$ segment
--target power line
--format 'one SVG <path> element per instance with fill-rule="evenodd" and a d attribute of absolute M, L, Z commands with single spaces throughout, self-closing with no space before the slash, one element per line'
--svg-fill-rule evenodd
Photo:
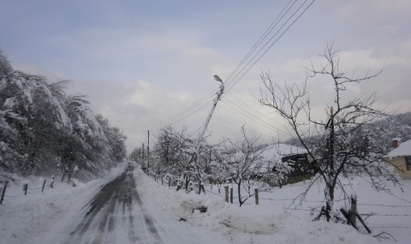
<path fill-rule="evenodd" d="M 297 9 L 287 20 L 274 34 L 247 63 L 238 73 L 234 78 L 238 77 L 236 81 L 232 80 L 228 82 L 231 83 L 235 83 L 231 86 L 227 85 L 226 94 L 236 85 L 263 56 L 272 48 L 274 44 L 276 44 L 281 37 L 292 27 L 295 23 L 308 9 L 315 1 L 316 0 L 312 0 L 310 4 L 293 20 L 289 26 L 285 28 L 285 29 L 264 51 L 264 49 L 277 35 L 297 13 L 304 6 L 308 0 L 305 0 Z M 259 53 L 262 52 L 261 55 L 256 58 Z M 280 20 L 285 17 L 283 15 L 280 19 Z"/>
<path fill-rule="evenodd" d="M 257 110 L 254 109 L 250 107 L 248 108 L 245 106 L 241 106 L 237 103 L 228 97 L 226 97 L 223 103 L 225 103 L 234 109 L 238 112 L 249 118 L 258 124 L 263 126 L 266 128 L 279 133 L 280 134 L 285 137 L 289 137 L 290 134 L 286 129 L 280 128 L 284 126 L 282 125 L 276 126 L 274 125 L 272 120 Z"/>
<path fill-rule="evenodd" d="M 256 118 L 257 117 L 244 110 L 242 110 L 235 105 L 231 100 L 227 99 L 224 100 L 222 100 L 222 103 L 227 105 L 229 106 L 246 117 L 266 128 L 274 132 L 278 132 L 280 133 L 280 131 L 278 131 L 278 128 L 275 128 L 272 124 L 268 123 L 263 120 L 260 121 L 260 120 Z M 283 136 L 285 136 L 284 133 Z"/>
<path fill-rule="evenodd" d="M 286 21 L 271 37 L 250 59 L 250 57 L 279 24 L 291 10 L 297 1 L 298 0 L 290 0 L 288 3 L 263 34 L 236 67 L 230 74 L 225 81 L 226 83 L 226 92 L 223 96 L 229 92 L 255 65 L 278 41 L 295 23 L 308 9 L 316 0 L 313 0 L 304 8 L 308 0 L 305 0 L 291 15 Z M 210 99 L 214 92 L 213 92 L 202 99 L 198 102 L 187 108 L 161 125 L 154 128 L 158 128 L 167 125 L 172 125 L 202 110 L 212 103 L 206 101 Z M 258 119 L 254 118 L 256 113 L 262 114 L 248 105 L 248 111 L 235 103 L 231 101 L 232 102 L 225 103 L 230 106 L 242 114 L 256 122 L 272 130 L 273 128 L 280 129 L 265 121 L 260 123 Z M 279 36 L 278 35 L 285 26 L 285 28 Z M 302 12 L 298 15 L 297 14 L 302 8 Z M 287 25 L 291 20 L 291 24 Z M 254 113 L 249 111 L 256 111 Z M 293 17 L 297 15 L 297 18 Z M 287 131 L 285 134 L 289 134 Z M 242 102 L 244 108 L 244 103 Z"/>
<path fill-rule="evenodd" d="M 168 125 L 172 125 L 196 113 L 204 109 L 209 106 L 213 102 L 209 99 L 212 97 L 213 93 L 211 93 L 198 101 L 174 116 L 165 122 L 150 129 L 154 129 L 163 127 Z"/>
<path fill-rule="evenodd" d="M 228 124 L 230 124 L 239 128 L 243 128 L 244 127 L 239 125 L 238 125 L 231 122 L 229 122 L 218 117 L 214 116 L 214 119 L 216 119 Z M 256 134 L 260 134 L 265 136 L 268 137 L 272 137 L 272 135 L 268 135 L 263 133 L 261 133 L 255 130 L 247 128 L 244 128 L 244 130 L 249 131 L 250 131 Z"/>
<path fill-rule="evenodd" d="M 271 123 L 276 124 L 275 128 L 276 128 L 283 131 L 284 132 L 289 134 L 288 131 L 284 130 L 281 128 L 279 127 L 284 127 L 283 125 L 269 117 L 268 116 L 253 108 L 248 104 L 244 102 L 243 101 L 232 94 L 227 94 L 232 97 L 240 103 L 244 107 L 239 109 L 243 109 L 245 108 L 255 113 L 261 118 L 269 121 L 269 123 Z"/>
<path fill-rule="evenodd" d="M 294 0 L 294 2 L 287 10 L 287 8 L 293 0 L 290 0 L 288 3 L 280 13 L 266 30 L 250 50 L 226 79 L 227 85 L 231 84 L 230 83 L 235 77 L 232 79 L 232 77 L 244 63 L 268 35 L 277 25 L 282 19 L 284 15 L 287 13 L 296 2 L 298 0 Z M 279 17 L 284 13 L 284 14 L 279 20 Z M 285 13 L 284 12 L 286 9 Z"/>
<path fill-rule="evenodd" d="M 262 117 L 269 118 L 242 101 L 231 94 L 229 92 L 248 72 L 271 48 L 294 24 L 308 9 L 315 1 L 314 0 L 307 6 L 302 11 L 280 35 L 268 47 L 256 60 L 255 59 L 260 52 L 266 47 L 287 24 L 301 9 L 307 2 L 309 0 L 305 0 L 280 28 L 260 49 L 247 63 L 234 77 L 233 79 L 228 82 L 226 94 L 227 95 L 229 94 L 239 101 L 240 101 L 243 107 L 249 107 L 248 111 L 246 111 L 239 106 L 235 105 L 232 102 L 230 106 L 247 117 L 260 124 L 267 128 L 266 124 L 267 125 L 272 126 L 280 130 L 284 133 L 290 135 L 288 131 L 286 132 L 278 127 L 274 126 L 267 122 L 262 120 L 257 120 L 250 117 L 255 115 L 250 114 L 250 110 Z M 297 2 L 295 1 L 286 11 L 280 18 L 276 23 L 277 18 L 271 25 L 246 56 L 246 58 L 242 60 L 235 70 L 236 72 L 244 63 L 245 59 L 249 57 L 256 49 L 268 35 L 273 29 L 284 17 L 289 11 L 293 6 Z M 280 14 L 279 17 L 291 2 L 291 0 Z M 233 71 L 229 76 L 231 79 Z M 254 62 L 251 65 L 249 64 L 254 60 Z M 277 121 L 273 123 L 279 124 Z M 229 86 L 234 81 L 233 85 Z M 233 80 L 238 77 L 236 81 Z M 246 70 L 247 65 L 249 65 Z M 232 107 L 237 106 L 237 108 Z M 227 96 L 224 97 L 227 99 Z M 273 28 L 270 27 L 273 26 Z"/>

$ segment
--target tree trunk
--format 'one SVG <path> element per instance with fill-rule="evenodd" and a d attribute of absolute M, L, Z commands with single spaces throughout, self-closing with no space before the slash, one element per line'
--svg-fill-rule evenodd
<path fill-rule="evenodd" d="M 239 180 L 237 186 L 238 193 L 239 203 L 240 208 L 244 202 L 242 201 L 241 194 L 241 182 L 242 184 L 241 180 Z"/>

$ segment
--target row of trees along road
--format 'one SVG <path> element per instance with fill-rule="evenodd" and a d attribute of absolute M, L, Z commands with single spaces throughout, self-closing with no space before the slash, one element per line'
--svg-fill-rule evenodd
<path fill-rule="evenodd" d="M 301 87 L 296 84 L 281 86 L 271 78 L 269 72 L 261 75 L 262 84 L 260 102 L 264 106 L 268 106 L 280 114 L 295 134 L 294 142 L 304 149 L 318 172 L 307 185 L 306 190 L 297 197 L 295 201 L 302 201 L 316 181 L 321 180 L 325 182 L 324 196 L 326 200 L 322 213 L 329 222 L 333 217 L 334 194 L 336 187 L 342 188 L 347 199 L 350 199 L 340 180 L 348 175 L 360 172 L 368 177 L 372 187 L 378 191 L 386 191 L 387 178 L 393 183 L 400 185 L 398 176 L 392 174 L 392 169 L 383 158 L 389 148 L 384 141 L 382 144 L 380 138 L 397 134 L 387 131 L 385 136 L 381 135 L 382 130 L 373 127 L 382 128 L 380 120 L 390 115 L 385 112 L 374 108 L 376 100 L 375 94 L 368 97 L 358 96 L 351 99 L 342 99 L 347 85 L 368 80 L 378 75 L 379 73 L 361 78 L 350 78 L 339 70 L 339 59 L 336 51 L 329 45 L 323 55 L 328 63 L 319 70 L 313 67 L 308 78 L 314 78 L 318 76 L 327 76 L 334 87 L 334 103 L 326 107 L 326 119 L 318 120 L 311 115 L 310 99 L 306 90 L 308 79 L 303 83 Z M 197 167 L 192 167 L 189 160 L 196 152 L 197 142 L 187 135 L 185 128 L 179 133 L 171 127 L 160 129 L 150 160 L 150 171 L 155 173 L 162 177 L 166 176 L 170 179 L 180 179 L 181 187 L 187 189 L 192 181 L 202 182 L 207 181 L 218 183 L 230 180 L 237 185 L 240 207 L 253 193 L 254 185 L 263 190 L 268 188 L 265 172 L 272 170 L 267 165 L 281 166 L 282 162 L 268 162 L 261 156 L 266 147 L 259 138 L 249 138 L 242 129 L 243 139 L 235 142 L 226 139 L 215 145 L 210 145 L 203 141 L 200 145 L 200 155 L 197 159 Z M 136 161 L 142 162 L 141 157 L 142 150 L 135 149 L 132 154 Z M 245 189 L 247 196 L 241 196 L 241 188 Z M 392 130 L 402 128 L 398 126 Z M 201 180 L 195 177 L 201 176 Z"/>
<path fill-rule="evenodd" d="M 152 151 L 149 159 L 143 157 L 143 150 L 136 148 L 130 154 L 129 159 L 138 162 L 145 167 L 147 166 L 147 160 L 150 160 L 148 171 L 168 180 L 175 182 L 178 189 L 182 189 L 189 190 L 193 183 L 197 184 L 195 189 L 200 193 L 200 183 L 207 182 L 220 184 L 230 181 L 236 185 L 239 196 L 239 202 L 240 206 L 248 199 L 254 195 L 254 189 L 258 188 L 262 190 L 269 189 L 266 178 L 267 165 L 262 155 L 267 146 L 262 144 L 262 140 L 259 137 L 255 138 L 249 138 L 246 134 L 244 129 L 241 130 L 243 138 L 237 141 L 224 140 L 216 145 L 209 145 L 205 139 L 200 144 L 186 133 L 186 127 L 181 131 L 177 131 L 172 127 L 167 127 L 160 130 L 157 136 L 157 140 Z M 241 189 L 245 189 L 247 196 L 241 196 Z M 199 153 L 197 153 L 197 146 L 199 145 Z M 195 165 L 191 160 L 196 160 Z"/>
<path fill-rule="evenodd" d="M 43 76 L 32 75 L 13 70 L 5 56 L 0 53 L 0 180 L 9 179 L 15 174 L 25 176 L 37 173 L 56 173 L 56 171 L 67 174 L 69 179 L 75 170 L 80 169 L 97 174 L 103 170 L 111 167 L 126 157 L 125 142 L 126 138 L 118 128 L 110 126 L 108 120 L 101 115 L 95 115 L 89 107 L 89 103 L 84 95 L 68 95 L 64 92 L 70 82 L 65 80 L 51 83 Z"/>

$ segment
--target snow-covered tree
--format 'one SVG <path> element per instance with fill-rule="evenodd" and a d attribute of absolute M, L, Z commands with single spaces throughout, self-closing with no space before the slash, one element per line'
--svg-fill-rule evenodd
<path fill-rule="evenodd" d="M 102 118 L 104 117 L 100 114 L 96 114 L 96 119 L 101 126 L 104 133 L 107 139 L 108 145 L 110 150 L 109 151 L 109 156 L 111 160 L 111 162 L 117 163 L 122 161 L 126 158 L 127 154 L 125 143 L 125 142 L 127 138 L 119 128 L 110 126 L 108 119 Z"/>
<path fill-rule="evenodd" d="M 407 140 L 411 139 L 411 121 L 407 121 L 411 118 L 411 113 L 409 112 L 407 113 L 390 116 L 382 120 L 377 121 L 369 125 L 368 128 L 371 131 L 376 134 L 376 140 L 388 150 L 391 150 L 392 146 L 392 140 L 395 138 L 399 138 L 403 141 L 407 141 Z"/>
<path fill-rule="evenodd" d="M 135 162 L 141 165 L 142 165 L 143 157 L 141 148 L 134 148 L 130 153 L 128 156 L 128 160 L 134 161 Z"/>
<path fill-rule="evenodd" d="M 334 102 L 326 106 L 326 120 L 313 118 L 309 95 L 306 89 L 307 81 L 300 87 L 294 84 L 281 87 L 277 82 L 273 81 L 270 74 L 262 74 L 261 77 L 264 90 L 261 90 L 261 104 L 272 108 L 283 117 L 291 128 L 300 144 L 304 148 L 316 167 L 319 173 L 308 186 L 306 191 L 301 195 L 302 199 L 316 180 L 322 179 L 325 183 L 324 195 L 326 202 L 323 213 L 329 221 L 333 216 L 334 193 L 337 186 L 344 190 L 345 186 L 341 182 L 341 178 L 352 172 L 363 172 L 368 178 L 374 188 L 379 191 L 387 190 L 386 186 L 387 178 L 398 184 L 398 177 L 392 173 L 392 168 L 388 166 L 383 157 L 386 155 L 386 148 L 378 143 L 377 139 L 378 135 L 370 130 L 369 126 L 373 122 L 386 116 L 385 112 L 375 108 L 376 98 L 375 94 L 368 97 L 361 95 L 350 99 L 343 96 L 348 86 L 368 80 L 378 75 L 379 73 L 361 78 L 355 78 L 349 77 L 339 70 L 339 59 L 331 44 L 326 50 L 324 56 L 328 63 L 318 70 L 313 67 L 309 79 L 322 75 L 329 78 L 334 87 Z M 347 191 L 341 191 L 347 195 Z"/>
<path fill-rule="evenodd" d="M 52 94 L 49 89 L 49 85 L 45 78 L 40 76 L 30 75 L 17 71 L 13 71 L 6 76 L 1 80 L 0 92 L 1 106 L 2 111 L 12 111 L 15 116 L 6 119 L 7 124 L 17 132 L 19 139 L 14 143 L 13 148 L 18 151 L 20 155 L 25 155 L 25 160 L 19 162 L 19 172 L 23 174 L 29 174 L 38 170 L 41 164 L 50 160 L 53 156 L 53 151 L 50 145 L 53 145 L 58 127 L 69 123 L 59 102 Z M 5 114 L 11 114 L 6 112 Z"/>
<path fill-rule="evenodd" d="M 244 204 L 249 197 L 253 196 L 255 187 L 259 188 L 261 190 L 266 190 L 268 186 L 264 178 L 267 172 L 265 166 L 267 163 L 263 155 L 264 150 L 266 147 L 262 145 L 260 137 L 252 138 L 248 138 L 243 127 L 241 133 L 242 131 L 243 140 L 239 140 L 235 142 L 229 141 L 224 144 L 223 148 L 219 154 L 216 154 L 216 160 L 221 164 L 221 169 L 225 171 L 227 175 L 227 180 L 230 180 L 236 184 L 240 208 Z M 242 196 L 242 190 L 247 191 L 247 196 Z"/>
<path fill-rule="evenodd" d="M 153 171 L 158 174 L 163 175 L 167 174 L 171 175 L 175 178 L 180 178 L 185 180 L 185 186 L 187 187 L 191 179 L 191 175 L 187 171 L 190 167 L 189 168 L 190 148 L 194 147 L 193 141 L 186 134 L 186 129 L 185 128 L 180 132 L 175 131 L 175 129 L 171 127 L 162 128 L 157 136 L 157 141 L 155 145 L 154 144 L 153 155 L 154 161 L 150 167 L 150 171 Z"/>
<path fill-rule="evenodd" d="M 66 96 L 65 90 L 69 81 L 62 81 L 51 83 L 43 76 L 31 75 L 18 71 L 14 71 L 7 59 L 0 53 L 0 171 L 2 175 L 15 174 L 27 175 L 40 172 L 57 170 L 57 166 L 64 173 L 70 176 L 75 168 L 81 168 L 98 174 L 103 169 L 113 166 L 112 162 L 124 159 L 126 152 L 124 144 L 125 137 L 119 129 L 108 126 L 108 121 L 101 119 L 102 126 L 88 105 L 89 103 L 83 95 Z"/>

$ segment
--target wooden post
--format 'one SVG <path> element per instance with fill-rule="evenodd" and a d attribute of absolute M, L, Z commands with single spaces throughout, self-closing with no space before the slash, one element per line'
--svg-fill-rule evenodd
<path fill-rule="evenodd" d="M 63 174 L 61 181 L 61 183 L 63 183 L 65 176 L 65 174 Z"/>
<path fill-rule="evenodd" d="M 230 191 L 230 203 L 233 203 L 233 188 L 231 188 Z"/>
<path fill-rule="evenodd" d="M 25 195 L 27 194 L 28 185 L 27 183 L 23 185 L 24 196 Z"/>
<path fill-rule="evenodd" d="M 356 229 L 358 230 L 358 228 L 356 225 L 356 219 L 357 217 L 370 235 L 371 231 L 365 223 L 363 219 L 361 217 L 357 212 L 357 200 L 356 196 L 351 195 L 351 210 L 347 213 L 342 207 L 340 210 L 341 212 L 347 220 L 347 224 L 351 225 Z"/>
<path fill-rule="evenodd" d="M 229 202 L 229 186 L 224 186 L 225 190 L 225 201 L 228 202 Z"/>
<path fill-rule="evenodd" d="M 353 227 L 357 228 L 356 222 L 357 212 L 357 197 L 355 195 L 351 195 L 351 203 L 350 218 L 350 222 Z"/>
<path fill-rule="evenodd" d="M 365 228 L 370 235 L 371 233 L 371 231 L 365 223 L 359 214 L 357 214 L 357 217 Z"/>
<path fill-rule="evenodd" d="M 168 183 L 169 189 L 171 186 L 171 179 L 169 179 Z"/>
<path fill-rule="evenodd" d="M 340 208 L 340 211 L 347 220 L 347 224 L 350 225 L 351 224 L 350 221 L 350 216 L 349 211 L 347 214 L 347 212 L 344 208 Z"/>
<path fill-rule="evenodd" d="M 9 181 L 6 181 L 2 190 L 0 201 L 0 204 L 2 204 L 5 194 L 8 182 Z"/>
<path fill-rule="evenodd" d="M 45 183 L 46 185 L 46 180 L 44 180 L 42 187 L 42 193 L 44 191 Z"/>
<path fill-rule="evenodd" d="M 255 204 L 258 205 L 259 203 L 259 194 L 258 189 L 255 189 Z"/>
<path fill-rule="evenodd" d="M 52 177 L 52 180 L 50 184 L 50 188 L 53 188 L 54 186 L 54 174 Z"/>

